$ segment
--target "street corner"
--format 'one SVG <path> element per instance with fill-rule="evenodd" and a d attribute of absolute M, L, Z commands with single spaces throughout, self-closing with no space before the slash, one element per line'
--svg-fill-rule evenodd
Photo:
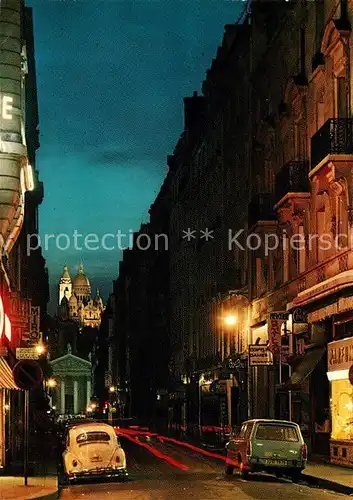
<path fill-rule="evenodd" d="M 21 477 L 0 477 L 0 500 L 25 500 L 38 499 L 53 500 L 59 498 L 59 494 L 58 485 L 56 477 L 47 477 L 29 478 L 27 487 L 24 483 L 24 479 Z"/>

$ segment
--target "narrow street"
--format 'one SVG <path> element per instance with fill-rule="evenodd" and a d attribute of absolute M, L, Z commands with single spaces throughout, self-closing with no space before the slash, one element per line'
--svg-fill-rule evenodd
<path fill-rule="evenodd" d="M 185 499 L 192 498 L 202 500 L 245 500 L 252 499 L 271 500 L 278 498 L 296 500 L 333 500 L 345 496 L 308 486 L 304 483 L 294 484 L 290 480 L 280 479 L 266 475 L 253 475 L 246 481 L 240 478 L 237 473 L 229 477 L 224 475 L 222 461 L 205 457 L 185 448 L 173 445 L 150 442 L 154 449 L 176 461 L 175 466 L 163 460 L 154 456 L 148 451 L 137 444 L 122 439 L 122 443 L 127 455 L 130 480 L 124 483 L 90 483 L 73 485 L 63 488 L 60 495 L 60 499 L 101 499 L 144 500 Z M 178 469 L 178 464 L 182 464 L 187 470 Z"/>

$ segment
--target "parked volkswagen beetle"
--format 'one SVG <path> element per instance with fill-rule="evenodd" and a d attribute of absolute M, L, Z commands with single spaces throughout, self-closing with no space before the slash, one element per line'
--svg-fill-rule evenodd
<path fill-rule="evenodd" d="M 227 451 L 226 468 L 225 473 L 228 475 L 233 473 L 234 468 L 239 468 L 241 476 L 246 478 L 249 472 L 267 472 L 276 474 L 279 477 L 283 475 L 288 475 L 294 481 L 299 480 L 302 471 L 306 467 L 307 459 L 307 447 L 305 443 L 299 426 L 293 422 L 277 420 L 257 419 L 244 422 L 241 428 L 240 433 L 232 437 L 226 447 Z"/>
<path fill-rule="evenodd" d="M 107 424 L 91 422 L 89 423 L 73 425 L 68 427 L 65 434 L 65 450 L 62 455 L 64 476 L 66 481 L 70 483 L 76 480 L 86 478 L 95 478 L 102 477 L 111 478 L 115 477 L 124 480 L 128 475 L 127 470 L 125 453 L 121 446 L 118 438 L 113 427 Z"/>

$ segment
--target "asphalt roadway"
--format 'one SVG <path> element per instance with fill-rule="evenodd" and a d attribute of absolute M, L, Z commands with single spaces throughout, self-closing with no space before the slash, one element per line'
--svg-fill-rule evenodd
<path fill-rule="evenodd" d="M 194 499 L 205 500 L 248 500 L 252 499 L 271 500 L 278 499 L 287 500 L 335 500 L 346 496 L 310 486 L 302 482 L 293 483 L 289 480 L 276 478 L 265 474 L 251 475 L 247 480 L 241 479 L 236 471 L 232 476 L 224 476 L 224 462 L 216 458 L 207 457 L 193 450 L 170 443 L 161 443 L 156 440 L 146 441 L 144 437 L 135 442 L 122 438 L 122 444 L 127 456 L 129 479 L 125 482 L 91 482 L 72 485 L 63 488 L 60 493 L 60 499 L 102 500 L 107 499 L 136 500 Z M 155 456 L 154 451 L 160 456 Z"/>

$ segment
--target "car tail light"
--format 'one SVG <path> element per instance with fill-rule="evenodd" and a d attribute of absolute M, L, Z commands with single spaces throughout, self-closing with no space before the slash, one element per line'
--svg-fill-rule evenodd
<path fill-rule="evenodd" d="M 301 452 L 302 459 L 307 459 L 308 453 L 308 449 L 306 444 L 305 443 L 302 447 Z"/>
<path fill-rule="evenodd" d="M 76 460 L 72 460 L 74 461 L 72 463 L 73 467 L 77 467 L 78 463 Z"/>
<path fill-rule="evenodd" d="M 249 456 L 251 455 L 251 446 L 249 442 L 247 445 L 246 453 L 248 457 Z"/>
<path fill-rule="evenodd" d="M 118 454 L 116 457 L 116 462 L 119 463 L 120 461 L 120 457 Z"/>

